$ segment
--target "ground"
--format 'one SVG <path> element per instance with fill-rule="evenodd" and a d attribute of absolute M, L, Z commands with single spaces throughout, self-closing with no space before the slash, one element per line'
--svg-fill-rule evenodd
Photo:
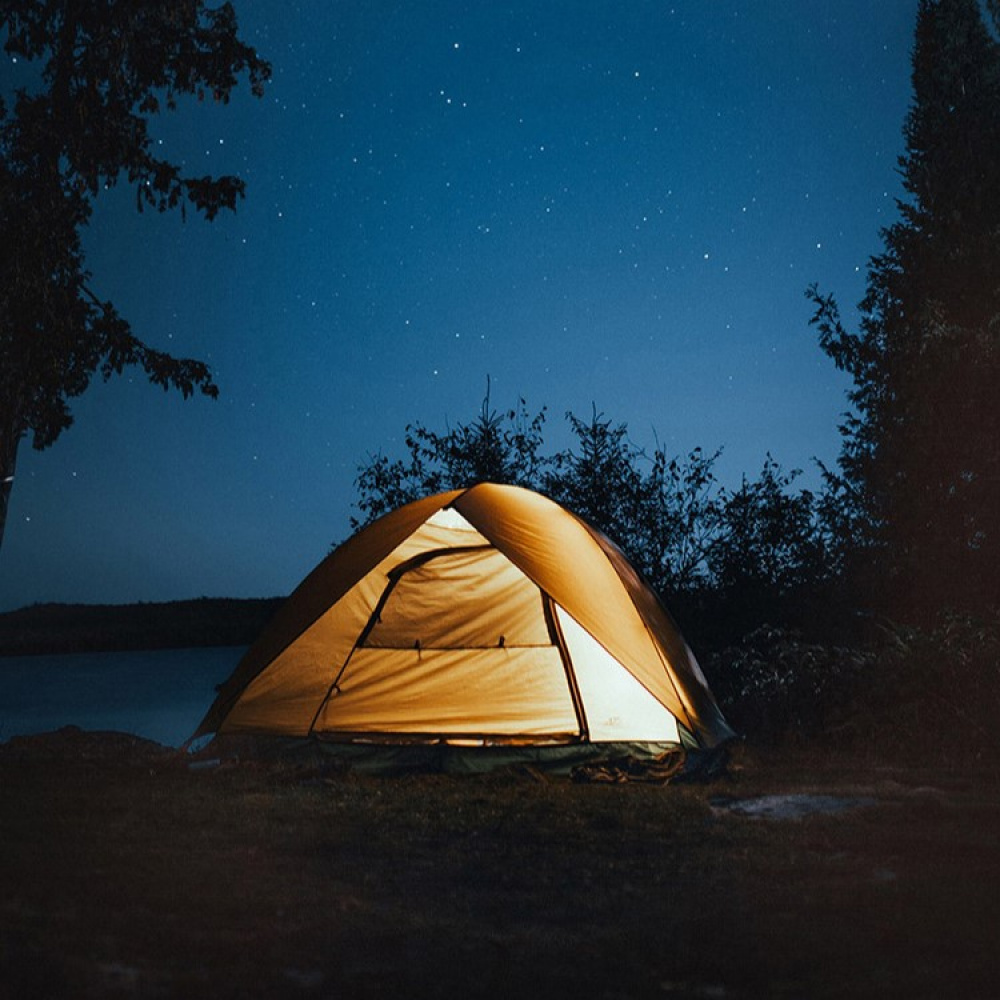
<path fill-rule="evenodd" d="M 330 773 L 312 767 L 253 763 L 193 770 L 173 753 L 130 737 L 74 733 L 0 744 L 0 997 L 430 997 L 739 998 L 1000 996 L 997 937 L 1000 920 L 1000 772 L 990 767 L 893 766 L 833 750 L 735 751 L 729 776 L 706 784 L 578 784 L 523 771 L 480 776 L 416 775 L 392 778 Z M 829 796 L 790 801 L 801 806 L 845 806 L 788 818 L 748 806 L 764 796 Z"/>

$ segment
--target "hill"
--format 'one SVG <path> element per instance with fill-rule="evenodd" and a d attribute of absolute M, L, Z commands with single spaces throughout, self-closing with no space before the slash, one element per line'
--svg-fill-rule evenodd
<path fill-rule="evenodd" d="M 73 652 L 249 645 L 282 602 L 282 598 L 245 599 L 201 598 L 193 600 L 123 605 L 39 604 L 0 614 L 0 656 Z"/>

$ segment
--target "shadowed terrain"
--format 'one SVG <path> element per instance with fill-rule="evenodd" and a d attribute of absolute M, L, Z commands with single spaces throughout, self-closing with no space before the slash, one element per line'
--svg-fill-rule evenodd
<path fill-rule="evenodd" d="M 995 931 L 1000 922 L 1000 803 L 997 772 L 891 768 L 833 753 L 736 753 L 729 778 L 707 785 L 581 784 L 522 771 L 472 777 L 434 775 L 382 778 L 346 774 L 308 764 L 248 762 L 195 771 L 170 751 L 131 737 L 70 731 L 0 745 L 0 885 L 0 993 L 3 997 L 114 996 L 320 996 L 857 997 L 993 997 L 998 982 Z M 745 805 L 766 796 L 794 795 L 791 820 Z"/>
<path fill-rule="evenodd" d="M 282 598 L 254 599 L 201 598 L 195 600 L 121 605 L 39 604 L 0 614 L 0 656 L 100 651 L 249 645 L 281 603 Z"/>

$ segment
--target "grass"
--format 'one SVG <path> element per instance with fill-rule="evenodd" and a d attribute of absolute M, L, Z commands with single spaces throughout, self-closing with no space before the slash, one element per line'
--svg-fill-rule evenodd
<path fill-rule="evenodd" d="M 39 739 L 0 746 L 0 997 L 182 997 L 673 997 L 994 997 L 1000 994 L 995 938 L 1000 922 L 1000 777 L 990 770 L 891 769 L 827 753 L 741 754 L 731 779 L 708 786 L 582 785 L 509 773 L 474 777 L 431 775 L 383 778 L 321 773 L 300 767 L 249 764 L 196 773 L 147 744 L 83 735 L 53 748 Z M 794 821 L 755 820 L 712 806 L 719 798 L 788 792 L 865 795 L 877 801 L 870 807 Z"/>

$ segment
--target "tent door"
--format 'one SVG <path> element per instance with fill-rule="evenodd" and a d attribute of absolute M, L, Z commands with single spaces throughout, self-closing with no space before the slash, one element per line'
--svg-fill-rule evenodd
<path fill-rule="evenodd" d="M 541 591 L 545 620 L 553 644 L 558 649 L 565 673 L 575 713 L 579 724 L 581 740 L 585 742 L 589 740 L 589 730 L 585 710 L 565 640 L 562 633 L 555 610 L 554 602 L 547 594 Z"/>

